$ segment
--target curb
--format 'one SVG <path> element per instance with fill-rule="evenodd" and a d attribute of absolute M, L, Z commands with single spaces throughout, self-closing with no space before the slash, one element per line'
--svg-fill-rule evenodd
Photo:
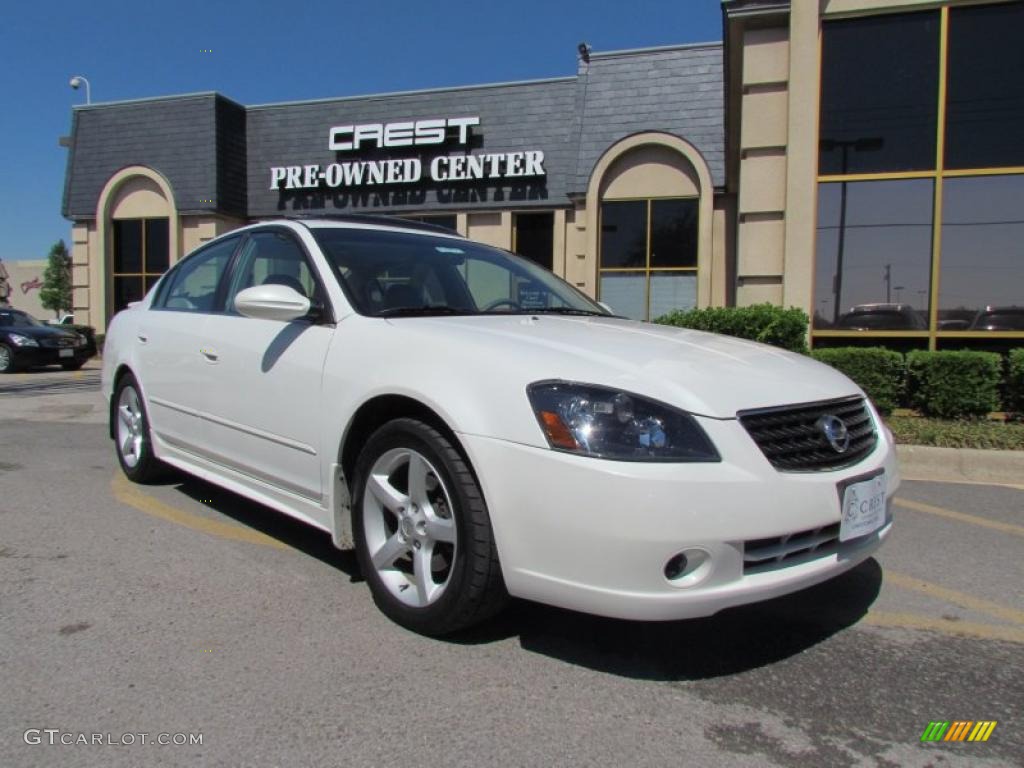
<path fill-rule="evenodd" d="M 1024 451 L 968 449 L 961 449 L 911 445 L 896 445 L 900 474 L 904 479 L 943 482 L 966 482 L 1013 485 L 1024 488 Z"/>

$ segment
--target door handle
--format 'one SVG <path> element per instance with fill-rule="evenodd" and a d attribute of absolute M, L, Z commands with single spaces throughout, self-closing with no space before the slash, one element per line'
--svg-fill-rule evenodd
<path fill-rule="evenodd" d="M 214 363 L 218 361 L 219 357 L 216 351 L 212 349 L 208 348 L 199 349 L 201 353 L 207 361 L 207 362 Z"/>
<path fill-rule="evenodd" d="M 137 335 L 137 338 L 139 342 L 144 344 L 148 342 L 148 336 L 144 334 L 141 333 Z"/>

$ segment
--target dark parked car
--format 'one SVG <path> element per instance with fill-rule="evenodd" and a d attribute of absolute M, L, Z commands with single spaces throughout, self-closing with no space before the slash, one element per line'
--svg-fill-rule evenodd
<path fill-rule="evenodd" d="M 851 308 L 850 312 L 843 315 L 835 326 L 837 330 L 927 330 L 927 323 L 921 314 L 910 305 L 894 303 L 860 304 Z"/>
<path fill-rule="evenodd" d="M 971 325 L 971 330 L 1006 331 L 1017 331 L 1024 330 L 1024 307 L 1014 306 L 994 307 L 990 306 L 979 312 Z"/>
<path fill-rule="evenodd" d="M 0 308 L 0 373 L 8 373 L 19 369 L 59 364 L 66 370 L 77 370 L 96 353 L 95 341 L 84 333 L 65 327 L 48 325 L 20 310 Z"/>

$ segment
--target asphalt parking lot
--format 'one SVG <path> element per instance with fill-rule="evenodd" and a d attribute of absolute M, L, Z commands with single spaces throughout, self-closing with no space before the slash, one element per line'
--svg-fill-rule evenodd
<path fill-rule="evenodd" d="M 14 374 L 0 380 L 0 766 L 260 765 L 430 765 L 993 766 L 1022 765 L 1024 739 L 1024 488 L 907 481 L 896 508 L 897 528 L 877 558 L 827 584 L 768 603 L 730 610 L 709 619 L 660 624 L 612 621 L 520 602 L 483 629 L 447 642 L 418 637 L 390 623 L 374 607 L 351 554 L 334 550 L 327 536 L 203 482 L 178 476 L 153 487 L 132 486 L 121 477 L 105 428 L 96 365 L 79 371 Z M 988 741 L 921 743 L 922 731 L 933 721 L 998 721 Z M 142 734 L 201 734 L 202 744 L 141 744 Z M 103 734 L 103 744 L 80 744 L 79 734 Z"/>

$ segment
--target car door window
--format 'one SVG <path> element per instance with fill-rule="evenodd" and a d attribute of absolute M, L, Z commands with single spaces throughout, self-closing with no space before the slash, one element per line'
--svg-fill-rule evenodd
<path fill-rule="evenodd" d="M 315 303 L 321 300 L 321 292 L 301 246 L 290 234 L 278 231 L 265 231 L 251 234 L 243 248 L 235 267 L 227 297 L 227 310 L 234 313 L 234 299 L 240 291 L 255 286 L 273 284 L 288 286 Z"/>
<path fill-rule="evenodd" d="M 163 291 L 157 302 L 157 307 L 163 309 L 188 312 L 211 312 L 217 309 L 217 290 L 226 267 L 238 243 L 237 237 L 214 244 L 183 261 L 168 277 L 167 287 Z"/>

